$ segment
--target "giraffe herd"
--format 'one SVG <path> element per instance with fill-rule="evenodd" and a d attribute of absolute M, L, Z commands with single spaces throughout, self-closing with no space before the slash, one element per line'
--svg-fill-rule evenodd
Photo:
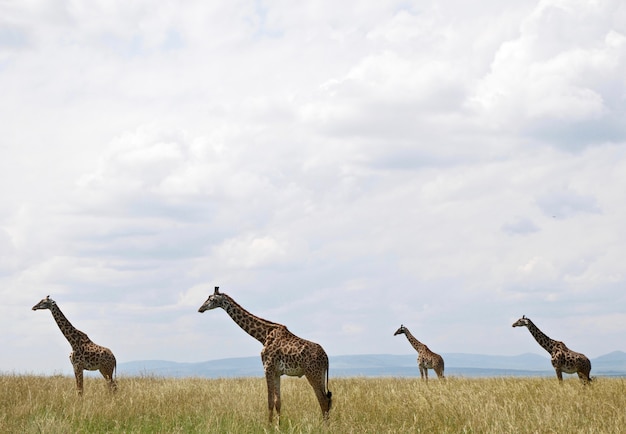
<path fill-rule="evenodd" d="M 239 327 L 262 344 L 261 358 L 267 384 L 269 419 L 272 423 L 274 411 L 280 421 L 281 402 L 280 391 L 280 379 L 282 375 L 305 377 L 313 389 L 321 409 L 324 420 L 328 419 L 332 401 L 332 393 L 328 390 L 329 368 L 329 359 L 323 348 L 318 344 L 299 337 L 290 332 L 286 326 L 257 317 L 242 307 L 232 298 L 215 287 L 214 293 L 197 309 L 200 313 L 217 308 L 223 309 Z M 99 370 L 106 381 L 110 391 L 115 391 L 117 387 L 115 376 L 116 368 L 116 360 L 111 350 L 96 344 L 83 332 L 75 328 L 64 315 L 54 300 L 47 296 L 34 306 L 32 310 L 49 309 L 59 328 L 72 347 L 72 351 L 69 357 L 73 367 L 78 394 L 83 395 L 83 370 Z M 576 373 L 584 385 L 590 382 L 591 363 L 587 357 L 571 350 L 562 342 L 551 339 L 540 330 L 531 320 L 524 315 L 511 326 L 516 327 L 527 327 L 532 336 L 551 356 L 551 362 L 556 372 L 558 380 L 562 382 L 562 373 Z M 439 379 L 444 379 L 444 359 L 415 338 L 405 326 L 401 325 L 394 335 L 404 334 L 409 342 L 418 353 L 417 362 L 422 380 L 428 380 L 428 369 L 433 369 Z"/>

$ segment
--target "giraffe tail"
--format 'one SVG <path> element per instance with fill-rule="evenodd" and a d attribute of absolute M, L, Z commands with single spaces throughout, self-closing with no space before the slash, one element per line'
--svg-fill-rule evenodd
<path fill-rule="evenodd" d="M 326 374 L 326 395 L 329 401 L 329 411 L 332 403 L 332 393 L 329 389 L 329 369 L 327 369 Z"/>
<path fill-rule="evenodd" d="M 113 368 L 113 375 L 112 379 L 113 389 L 116 390 L 117 390 L 117 363 L 115 360 Z"/>

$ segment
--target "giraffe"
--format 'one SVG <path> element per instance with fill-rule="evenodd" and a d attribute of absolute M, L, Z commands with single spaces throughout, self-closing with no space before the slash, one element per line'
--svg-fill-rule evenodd
<path fill-rule="evenodd" d="M 78 394 L 82 397 L 83 391 L 83 370 L 99 370 L 107 382 L 110 391 L 114 391 L 118 388 L 113 375 L 116 370 L 116 360 L 111 350 L 93 343 L 85 333 L 75 328 L 64 315 L 54 300 L 48 296 L 32 307 L 32 310 L 49 309 L 61 331 L 72 347 L 72 351 L 69 356 L 71 362 L 73 366 Z"/>
<path fill-rule="evenodd" d="M 544 348 L 551 356 L 551 362 L 556 372 L 557 377 L 559 381 L 563 381 L 562 374 L 564 372 L 570 374 L 576 373 L 582 382 L 586 384 L 591 381 L 590 374 L 591 364 L 588 358 L 583 354 L 570 350 L 563 342 L 554 340 L 545 335 L 531 320 L 524 316 L 513 323 L 512 327 L 527 327 L 529 331 L 542 348 Z"/>
<path fill-rule="evenodd" d="M 428 380 L 428 369 L 434 369 L 439 379 L 444 379 L 444 359 L 438 354 L 433 352 L 424 344 L 417 340 L 405 326 L 401 325 L 399 329 L 394 334 L 394 336 L 401 334 L 405 334 L 409 342 L 418 353 L 417 362 L 422 380 Z"/>
<path fill-rule="evenodd" d="M 284 375 L 301 377 L 304 375 L 313 389 L 320 405 L 324 420 L 328 419 L 333 394 L 327 390 L 328 384 L 329 361 L 324 349 L 318 344 L 296 336 L 288 330 L 286 326 L 260 318 L 247 311 L 226 294 L 219 292 L 219 287 L 215 287 L 214 293 L 197 309 L 200 313 L 220 307 L 246 332 L 261 343 L 263 347 L 261 354 L 268 392 L 269 423 L 273 421 L 273 412 L 275 408 L 280 424 L 281 401 L 280 394 L 280 376 Z"/>

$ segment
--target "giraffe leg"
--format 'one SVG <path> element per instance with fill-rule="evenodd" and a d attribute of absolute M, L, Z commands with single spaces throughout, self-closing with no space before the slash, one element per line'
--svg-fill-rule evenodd
<path fill-rule="evenodd" d="M 83 395 L 83 371 L 82 367 L 76 366 L 74 368 L 74 372 L 76 381 L 76 385 L 79 397 Z"/>
<path fill-rule="evenodd" d="M 316 375 L 310 373 L 306 374 L 306 378 L 313 389 L 320 406 L 323 416 L 324 420 L 328 420 L 332 400 L 331 397 L 332 395 L 326 391 L 325 382 L 324 376 Z"/>
<path fill-rule="evenodd" d="M 592 380 L 590 376 L 591 366 L 590 362 L 586 359 L 586 363 L 584 363 L 580 371 L 579 371 L 583 376 L 583 381 L 585 384 L 589 384 Z"/>
<path fill-rule="evenodd" d="M 428 368 L 424 367 L 423 369 L 424 373 L 424 377 L 427 382 L 428 380 Z"/>
<path fill-rule="evenodd" d="M 280 377 L 272 371 L 266 371 L 265 375 L 266 379 L 267 386 L 268 392 L 268 400 L 269 422 L 271 423 L 273 420 L 273 413 L 278 401 L 277 413 L 280 418 Z"/>
<path fill-rule="evenodd" d="M 590 379 L 589 373 L 579 371 L 577 374 L 580 380 L 582 381 L 583 385 L 589 384 L 591 381 L 591 377 Z"/>
<path fill-rule="evenodd" d="M 562 370 L 559 368 L 555 368 L 556 374 L 559 381 L 562 382 L 563 380 L 562 374 Z"/>
<path fill-rule="evenodd" d="M 104 367 L 104 366 L 99 369 L 99 370 L 102 375 L 105 379 L 107 381 L 110 392 L 115 392 L 117 389 L 117 385 L 113 378 L 113 369 L 109 366 Z"/>
<path fill-rule="evenodd" d="M 83 392 L 83 368 L 81 364 L 76 359 L 74 352 L 72 351 L 69 356 L 69 358 L 72 364 L 74 371 L 76 382 L 76 386 L 79 396 L 82 396 Z"/>
<path fill-rule="evenodd" d="M 278 422 L 280 424 L 281 401 L 280 394 L 280 375 L 276 374 L 274 382 L 275 382 L 274 395 L 274 408 L 275 406 Z"/>

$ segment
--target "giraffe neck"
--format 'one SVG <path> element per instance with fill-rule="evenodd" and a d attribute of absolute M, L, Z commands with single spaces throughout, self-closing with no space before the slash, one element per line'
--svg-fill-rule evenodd
<path fill-rule="evenodd" d="M 269 332 L 277 327 L 282 325 L 275 323 L 263 319 L 252 314 L 238 304 L 229 296 L 223 294 L 225 301 L 222 306 L 222 307 L 234 321 L 236 323 L 245 331 L 254 338 L 265 345 L 266 339 Z"/>
<path fill-rule="evenodd" d="M 65 337 L 73 348 L 77 347 L 87 336 L 87 335 L 74 327 L 65 316 L 55 302 L 50 308 L 50 310 L 58 326 Z"/>
<path fill-rule="evenodd" d="M 415 350 L 419 353 L 420 351 L 424 351 L 426 349 L 426 345 L 425 345 L 415 338 L 408 329 L 407 330 L 405 326 L 405 334 L 408 340 Z"/>
<path fill-rule="evenodd" d="M 529 319 L 527 327 L 529 331 L 535 339 L 540 346 L 544 348 L 547 352 L 551 354 L 556 343 L 556 342 L 543 333 L 539 328 L 532 323 Z"/>

